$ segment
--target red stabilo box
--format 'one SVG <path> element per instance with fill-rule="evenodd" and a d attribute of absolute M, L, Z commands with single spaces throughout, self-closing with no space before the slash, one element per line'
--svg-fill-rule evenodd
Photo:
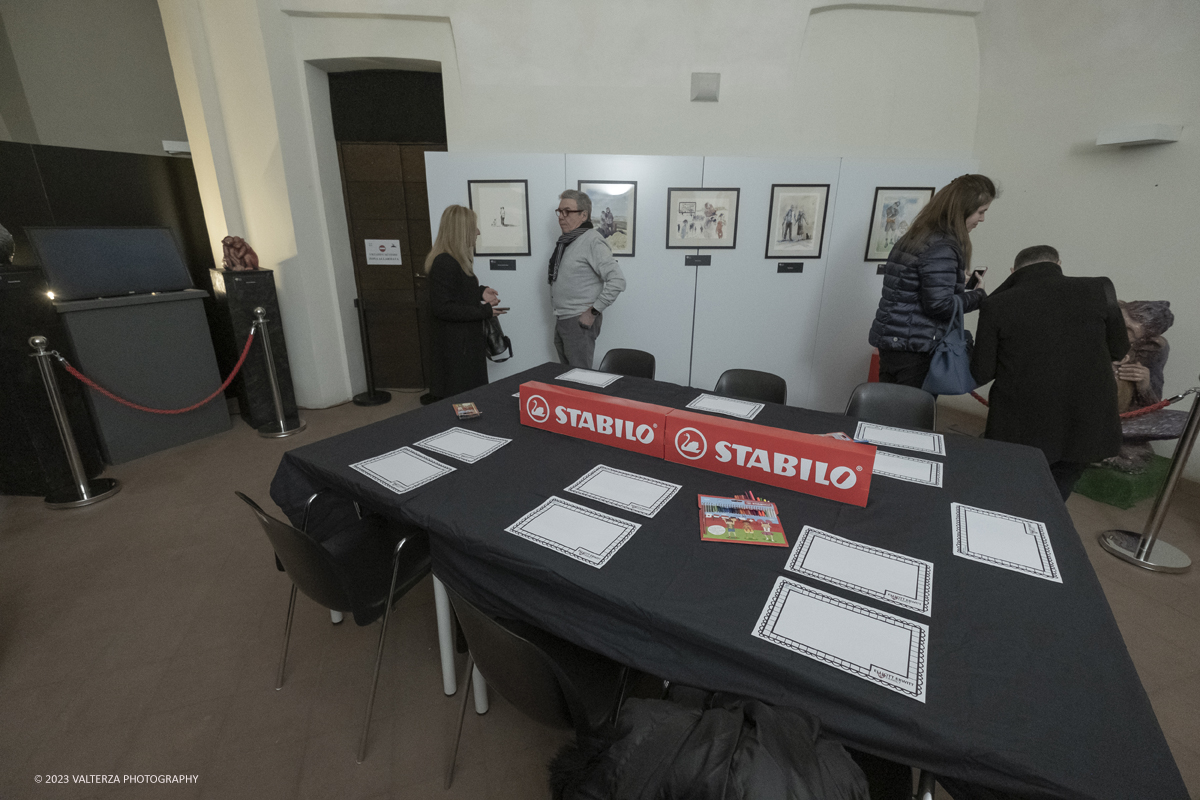
<path fill-rule="evenodd" d="M 826 437 L 800 433 L 684 411 L 672 410 L 667 417 L 667 429 L 664 456 L 667 460 L 859 506 L 866 506 L 869 492 L 876 449 L 871 445 L 840 441 Z"/>
<path fill-rule="evenodd" d="M 665 422 L 670 408 L 536 382 L 527 382 L 520 386 L 520 422 L 525 425 L 657 457 L 663 459 Z"/>

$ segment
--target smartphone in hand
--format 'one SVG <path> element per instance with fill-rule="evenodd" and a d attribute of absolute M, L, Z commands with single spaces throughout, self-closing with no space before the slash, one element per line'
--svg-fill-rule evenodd
<path fill-rule="evenodd" d="M 988 267 L 979 267 L 972 271 L 971 275 L 966 282 L 966 289 L 970 290 L 978 287 L 982 281 L 982 279 L 987 271 Z"/>

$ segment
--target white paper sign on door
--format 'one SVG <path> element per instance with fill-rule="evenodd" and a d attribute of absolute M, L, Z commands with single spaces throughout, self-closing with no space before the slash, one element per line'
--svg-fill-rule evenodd
<path fill-rule="evenodd" d="M 366 264 L 371 265 L 401 265 L 400 240 L 365 239 Z"/>

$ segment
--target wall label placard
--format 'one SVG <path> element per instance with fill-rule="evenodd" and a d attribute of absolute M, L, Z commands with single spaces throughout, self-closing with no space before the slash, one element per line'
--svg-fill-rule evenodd
<path fill-rule="evenodd" d="M 777 273 L 803 273 L 804 262 L 779 262 L 777 269 Z"/>
<path fill-rule="evenodd" d="M 366 264 L 371 265 L 402 265 L 399 240 L 365 239 Z"/>
<path fill-rule="evenodd" d="M 492 270 L 499 270 L 516 271 L 516 259 L 489 259 L 489 268 Z"/>
<path fill-rule="evenodd" d="M 685 266 L 711 266 L 711 255 L 685 255 Z"/>

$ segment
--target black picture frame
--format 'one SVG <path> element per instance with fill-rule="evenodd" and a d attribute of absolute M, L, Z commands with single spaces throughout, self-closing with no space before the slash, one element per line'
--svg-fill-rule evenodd
<path fill-rule="evenodd" d="M 525 178 L 506 180 L 468 180 L 468 203 L 470 208 L 476 212 L 480 234 L 475 255 L 479 257 L 488 256 L 531 256 L 531 243 L 529 219 L 528 182 Z M 514 198 L 518 190 L 520 195 L 518 206 L 523 216 L 523 224 L 511 225 L 507 223 L 511 201 L 500 203 L 504 198 L 502 192 L 506 189 Z M 518 240 L 515 244 L 505 244 L 503 240 L 510 238 L 515 232 L 519 236 L 523 230 L 523 241 Z M 513 232 L 502 230 L 510 227 L 519 229 Z M 484 191 L 488 187 L 496 187 L 496 191 Z"/>
<path fill-rule="evenodd" d="M 712 249 L 731 250 L 736 248 L 740 197 L 740 188 L 716 188 L 670 187 L 668 191 L 668 203 L 666 223 L 666 249 Z M 718 213 L 729 206 L 716 205 L 731 202 L 732 214 L 724 213 L 724 219 L 700 219 L 704 215 L 695 213 L 702 202 L 711 205 Z M 692 223 L 689 232 L 701 235 L 679 235 L 679 224 L 684 221 L 682 214 L 692 215 L 687 221 Z M 733 233 L 727 240 L 724 234 L 727 228 Z M 691 211 L 684 210 L 690 204 Z"/>
<path fill-rule="evenodd" d="M 634 257 L 636 249 L 637 217 L 637 181 L 627 180 L 577 180 L 577 191 L 588 193 L 592 203 L 592 225 L 599 230 L 609 244 L 614 258 Z M 615 218 L 613 224 L 618 227 L 606 236 L 603 227 L 604 220 L 599 221 L 597 199 L 587 192 L 586 186 L 602 186 L 605 185 L 632 186 L 631 190 L 623 194 L 628 196 L 628 203 L 633 211 L 624 216 L 626 224 L 625 233 L 626 247 L 614 247 L 610 238 L 615 237 L 619 232 L 619 217 Z"/>
<path fill-rule="evenodd" d="M 822 257 L 825 228 L 831 184 L 772 184 L 769 209 L 769 214 L 764 259 L 777 260 L 818 259 Z M 781 208 L 780 190 L 813 190 L 812 194 L 820 195 L 814 204 L 813 217 L 809 228 L 813 233 L 808 241 L 815 241 L 815 253 L 811 247 L 786 250 L 777 246 L 773 249 L 773 232 L 778 229 L 781 223 L 779 212 Z M 789 237 L 792 231 L 788 230 Z"/>

